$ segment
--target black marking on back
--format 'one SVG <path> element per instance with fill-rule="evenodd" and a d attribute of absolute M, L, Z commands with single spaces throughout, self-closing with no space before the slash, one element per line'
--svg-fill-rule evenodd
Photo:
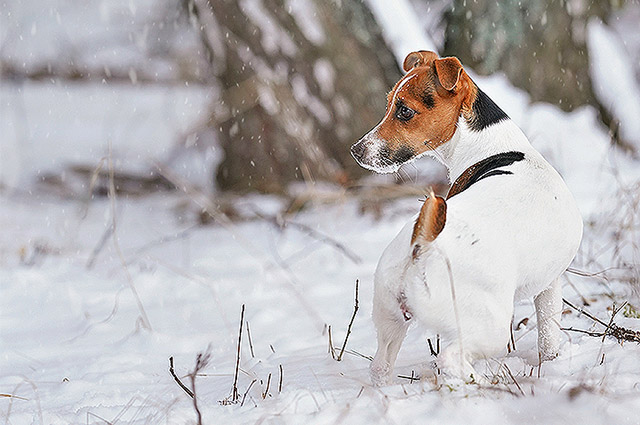
<path fill-rule="evenodd" d="M 476 182 L 484 178 L 496 175 L 510 174 L 514 174 L 510 171 L 506 170 L 502 170 L 496 169 L 498 170 L 493 170 L 482 175 L 478 178 L 477 177 Z"/>
<path fill-rule="evenodd" d="M 477 93 L 476 98 L 472 106 L 473 113 L 473 117 L 467 121 L 471 129 L 475 131 L 480 131 L 492 125 L 509 118 L 507 114 L 487 95 L 479 88 L 477 88 Z"/>
<path fill-rule="evenodd" d="M 513 172 L 506 170 L 500 170 L 497 168 L 508 166 L 516 162 L 524 160 L 525 154 L 518 151 L 511 151 L 503 153 L 497 154 L 484 159 L 473 165 L 463 172 L 456 180 L 448 192 L 447 199 L 457 194 L 462 192 L 478 181 L 484 178 L 497 175 L 513 174 Z"/>

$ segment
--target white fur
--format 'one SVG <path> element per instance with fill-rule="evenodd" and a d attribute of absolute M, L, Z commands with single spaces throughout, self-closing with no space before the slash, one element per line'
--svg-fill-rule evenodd
<path fill-rule="evenodd" d="M 373 317 L 378 337 L 378 349 L 371 367 L 372 382 L 378 386 L 390 382 L 394 363 L 410 322 L 404 319 L 398 299 L 402 295 L 413 318 L 442 337 L 443 349 L 437 359 L 438 367 L 446 373 L 468 380 L 473 372 L 472 362 L 476 359 L 495 355 L 507 346 L 514 301 L 522 298 L 535 297 L 539 331 L 539 348 L 542 359 L 552 359 L 559 350 L 559 321 L 562 304 L 559 278 L 574 258 L 582 236 L 582 220 L 574 199 L 559 174 L 535 151 L 519 128 L 510 120 L 502 121 L 479 132 L 471 131 L 462 118 L 452 139 L 438 148 L 434 155 L 448 167 L 450 179 L 454 180 L 471 165 L 494 154 L 510 151 L 519 151 L 525 153 L 525 159 L 500 169 L 512 171 L 511 175 L 497 175 L 482 179 L 447 201 L 446 225 L 435 241 L 423 247 L 417 259 L 412 259 L 411 235 L 415 219 L 407 224 L 385 250 L 378 264 L 375 276 Z"/>

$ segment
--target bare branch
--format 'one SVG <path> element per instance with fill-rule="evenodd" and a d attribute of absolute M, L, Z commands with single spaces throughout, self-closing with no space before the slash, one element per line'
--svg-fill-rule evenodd
<path fill-rule="evenodd" d="M 185 385 L 182 382 L 175 373 L 174 368 L 174 364 L 173 357 L 170 357 L 169 360 L 170 364 L 169 371 L 172 376 L 178 385 L 186 392 L 189 397 L 193 399 L 194 395 L 192 391 Z"/>
<path fill-rule="evenodd" d="M 241 344 L 242 332 L 244 317 L 245 310 L 245 306 L 243 303 L 241 310 L 240 326 L 239 331 L 238 337 L 237 352 L 236 365 L 235 369 L 233 386 L 232 391 L 232 402 L 237 402 L 239 398 L 237 386 L 239 367 L 241 351 Z"/>
<path fill-rule="evenodd" d="M 341 362 L 346 346 L 347 342 L 351 332 L 351 330 L 354 320 L 359 308 L 358 291 L 359 285 L 359 281 L 360 280 L 356 279 L 355 290 L 355 301 L 353 313 L 350 320 L 342 347 L 340 352 L 336 360 Z"/>

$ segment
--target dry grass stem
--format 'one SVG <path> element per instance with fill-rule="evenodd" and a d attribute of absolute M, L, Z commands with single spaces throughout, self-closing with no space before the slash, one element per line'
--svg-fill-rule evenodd
<path fill-rule="evenodd" d="M 352 326 L 359 308 L 359 299 L 358 295 L 359 285 L 359 281 L 360 280 L 356 279 L 355 290 L 355 300 L 353 313 L 350 320 L 342 347 L 340 352 L 336 359 L 337 361 L 341 361 L 347 344 L 348 339 L 351 333 Z"/>
<path fill-rule="evenodd" d="M 249 324 L 249 323 L 247 320 L 245 324 L 246 325 L 247 335 L 252 359 L 253 358 L 255 358 L 254 350 L 252 340 Z"/>
<path fill-rule="evenodd" d="M 247 395 L 252 387 L 257 381 L 257 379 L 253 379 L 246 390 L 243 395 L 242 400 L 240 404 L 241 408 L 243 406 Z"/>
<path fill-rule="evenodd" d="M 330 324 L 328 327 L 328 350 L 334 360 L 336 360 L 335 350 L 332 339 L 332 329 Z"/>
<path fill-rule="evenodd" d="M 170 365 L 169 370 L 170 373 L 178 385 L 186 392 L 189 397 L 193 399 L 194 395 L 192 391 L 185 385 L 182 382 L 179 378 L 175 373 L 174 366 L 174 362 L 173 357 L 170 357 L 169 360 Z"/>
<path fill-rule="evenodd" d="M 270 373 L 269 372 L 268 377 L 265 391 L 263 392 L 262 397 L 264 400 L 269 395 L 269 391 L 271 380 L 272 374 Z"/>
<path fill-rule="evenodd" d="M 207 366 L 209 362 L 211 357 L 210 346 L 208 346 L 204 353 L 198 353 L 196 360 L 196 364 L 193 371 L 189 375 L 191 381 L 192 387 L 193 397 L 192 397 L 194 409 L 196 413 L 197 421 L 197 425 L 202 425 L 202 416 L 198 406 L 197 399 L 196 387 L 195 382 L 197 374 Z"/>
<path fill-rule="evenodd" d="M 433 346 L 430 338 L 427 339 L 428 344 L 430 352 L 430 353 L 433 357 L 437 357 L 440 351 L 440 334 L 436 335 L 436 345 L 435 350 Z"/>
<path fill-rule="evenodd" d="M 504 364 L 502 365 L 507 372 L 509 376 L 513 382 L 520 392 L 522 396 L 525 396 L 525 394 L 521 387 L 512 373 L 508 365 Z"/>
<path fill-rule="evenodd" d="M 614 323 L 615 315 L 628 303 L 624 303 L 618 308 L 613 307 L 612 315 L 609 323 L 607 323 L 594 316 L 585 310 L 574 305 L 565 299 L 562 300 L 573 309 L 583 314 L 595 322 L 605 327 L 604 331 L 600 332 L 583 330 L 572 328 L 561 328 L 564 330 L 587 334 L 589 336 L 606 338 L 604 337 L 609 336 L 615 338 L 620 343 L 626 341 L 640 343 L 640 331 L 638 331 L 622 327 Z"/>
<path fill-rule="evenodd" d="M 243 303 L 241 310 L 240 324 L 238 337 L 236 365 L 234 375 L 234 379 L 232 391 L 232 402 L 234 403 L 238 402 L 239 398 L 238 390 L 237 385 L 239 368 L 241 351 L 241 346 L 242 332 L 244 317 L 245 310 L 245 306 Z"/>
<path fill-rule="evenodd" d="M 257 211 L 253 211 L 255 215 L 260 218 L 271 223 L 280 229 L 283 229 L 289 226 L 297 229 L 312 238 L 318 241 L 329 245 L 333 247 L 344 255 L 355 264 L 360 264 L 362 261 L 361 257 L 356 254 L 340 242 L 304 224 L 291 221 L 285 221 L 283 218 L 275 216 L 267 216 Z"/>

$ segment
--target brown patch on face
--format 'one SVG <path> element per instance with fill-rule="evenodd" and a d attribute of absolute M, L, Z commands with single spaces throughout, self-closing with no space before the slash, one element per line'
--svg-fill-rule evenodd
<path fill-rule="evenodd" d="M 403 67 L 409 72 L 394 87 L 387 97 L 387 113 L 377 128 L 377 136 L 386 143 L 389 157 L 393 159 L 407 158 L 406 152 L 414 153 L 407 160 L 439 146 L 451 139 L 455 132 L 458 118 L 462 112 L 465 116 L 470 113 L 477 89 L 456 58 L 447 58 L 439 59 L 435 53 L 422 51 L 409 54 L 405 60 Z"/>

